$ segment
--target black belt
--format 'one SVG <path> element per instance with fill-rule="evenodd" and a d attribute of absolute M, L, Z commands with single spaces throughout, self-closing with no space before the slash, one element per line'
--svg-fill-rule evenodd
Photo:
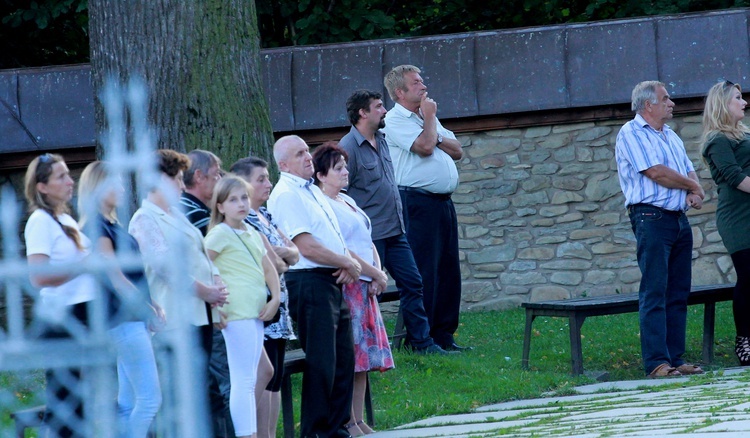
<path fill-rule="evenodd" d="M 419 188 L 410 187 L 404 186 L 398 186 L 398 190 L 406 192 L 416 193 L 427 196 L 442 200 L 451 200 L 451 193 L 435 193 Z"/>
<path fill-rule="evenodd" d="M 663 213 L 668 215 L 679 216 L 683 215 L 685 213 L 682 211 L 678 211 L 670 210 L 655 206 L 650 204 L 642 203 L 633 204 L 629 205 L 627 209 L 628 209 L 629 213 L 634 213 L 634 209 L 640 207 L 645 207 L 654 209 L 658 210 Z"/>
<path fill-rule="evenodd" d="M 318 268 L 295 269 L 287 271 L 289 274 L 300 273 L 311 273 L 328 274 L 332 274 L 339 270 L 339 268 L 318 267 Z"/>

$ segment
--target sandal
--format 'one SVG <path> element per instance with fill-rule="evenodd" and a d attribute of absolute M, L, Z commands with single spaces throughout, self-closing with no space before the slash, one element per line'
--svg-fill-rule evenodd
<path fill-rule="evenodd" d="M 353 423 L 349 423 L 344 426 L 352 437 L 357 437 L 365 435 L 365 433 L 359 428 L 358 423 L 352 422 Z"/>
<path fill-rule="evenodd" d="M 735 352 L 740 362 L 740 366 L 746 366 L 750 365 L 750 337 L 741 336 L 737 336 L 736 341 Z"/>
<path fill-rule="evenodd" d="M 363 421 L 365 420 L 361 420 L 356 422 L 356 424 L 365 435 L 368 435 L 376 432 L 373 430 L 368 424 Z"/>
<path fill-rule="evenodd" d="M 704 372 L 700 366 L 692 364 L 685 363 L 675 368 L 681 375 L 686 375 L 703 374 Z"/>
<path fill-rule="evenodd" d="M 667 363 L 662 363 L 653 370 L 648 376 L 650 378 L 673 377 L 680 376 L 683 375 L 676 368 L 672 367 Z"/>

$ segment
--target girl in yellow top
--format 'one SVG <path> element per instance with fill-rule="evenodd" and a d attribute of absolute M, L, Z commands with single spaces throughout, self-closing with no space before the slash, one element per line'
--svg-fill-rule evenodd
<path fill-rule="evenodd" d="M 237 438 L 255 437 L 257 430 L 255 388 L 258 366 L 263 346 L 264 321 L 268 321 L 276 314 L 280 301 L 279 277 L 276 270 L 268 257 L 260 236 L 253 228 L 245 224 L 244 220 L 250 210 L 249 197 L 250 188 L 244 180 L 230 174 L 219 181 L 214 190 L 211 219 L 205 242 L 209 256 L 219 270 L 229 292 L 228 303 L 221 309 L 226 315 L 227 325 L 222 331 L 226 344 L 231 386 L 230 395 L 230 411 Z M 266 285 L 271 292 L 271 299 L 267 302 Z"/>

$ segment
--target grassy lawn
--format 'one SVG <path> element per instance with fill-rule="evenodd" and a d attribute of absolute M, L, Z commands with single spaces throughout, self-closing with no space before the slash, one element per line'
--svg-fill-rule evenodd
<path fill-rule="evenodd" d="M 403 352 L 394 352 L 396 369 L 383 373 L 370 373 L 377 430 L 384 430 L 432 416 L 467 412 L 478 406 L 512 400 L 538 397 L 550 392 L 560 395 L 571 393 L 574 386 L 594 382 L 591 378 L 570 376 L 569 335 L 566 318 L 539 317 L 535 320 L 530 359 L 531 370 L 521 370 L 521 357 L 525 314 L 522 309 L 501 312 L 463 313 L 457 336 L 458 344 L 475 346 L 474 351 L 448 357 L 418 356 Z M 637 313 L 588 318 L 582 328 L 584 363 L 585 370 L 608 371 L 610 381 L 644 378 L 640 357 Z M 9 412 L 40 403 L 32 393 L 43 389 L 42 373 L 34 373 L 24 378 L 8 373 L 0 374 L 0 430 L 10 430 Z M 738 365 L 733 350 L 735 333 L 730 302 L 717 303 L 715 363 L 703 369 L 717 369 Z M 703 306 L 690 306 L 688 310 L 687 361 L 700 362 L 702 342 Z M 296 418 L 299 423 L 299 405 L 300 375 L 295 375 L 293 381 Z M 389 334 L 394 322 L 388 319 Z"/>
<path fill-rule="evenodd" d="M 521 360 L 525 315 L 522 309 L 500 312 L 464 313 L 457 337 L 458 344 L 475 346 L 474 351 L 446 358 L 417 356 L 395 351 L 396 369 L 383 373 L 370 373 L 377 429 L 386 429 L 432 416 L 467 412 L 476 407 L 504 401 L 537 397 L 552 391 L 559 395 L 570 393 L 573 386 L 594 382 L 590 377 L 571 377 L 568 323 L 566 318 L 539 317 L 535 320 L 529 371 L 521 370 Z M 640 357 L 638 315 L 634 313 L 588 318 L 582 327 L 584 364 L 586 370 L 607 371 L 611 381 L 645 378 Z M 717 303 L 715 359 L 713 364 L 703 369 L 716 369 L 739 365 L 733 353 L 735 333 L 730 302 Z M 686 361 L 699 363 L 702 349 L 703 306 L 689 306 Z"/>

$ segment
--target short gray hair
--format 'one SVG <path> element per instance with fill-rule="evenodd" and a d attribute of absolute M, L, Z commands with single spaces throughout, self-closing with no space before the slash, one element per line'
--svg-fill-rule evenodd
<path fill-rule="evenodd" d="M 184 172 L 183 181 L 187 188 L 191 188 L 195 185 L 194 176 L 196 171 L 200 170 L 204 175 L 208 173 L 209 169 L 215 165 L 221 166 L 221 160 L 216 155 L 211 152 L 199 149 L 195 149 L 187 154 L 190 159 L 191 164 L 188 170 Z"/>
<path fill-rule="evenodd" d="M 384 85 L 393 101 L 397 101 L 396 90 L 401 89 L 406 90 L 404 75 L 409 72 L 421 73 L 421 71 L 418 67 L 411 65 L 401 65 L 393 68 L 391 71 L 387 73 L 384 79 Z"/>
<path fill-rule="evenodd" d="M 632 92 L 631 99 L 631 108 L 635 113 L 639 113 L 644 110 L 646 101 L 656 104 L 657 100 L 656 91 L 657 87 L 662 87 L 666 88 L 665 84 L 659 81 L 643 81 L 636 85 Z"/>

